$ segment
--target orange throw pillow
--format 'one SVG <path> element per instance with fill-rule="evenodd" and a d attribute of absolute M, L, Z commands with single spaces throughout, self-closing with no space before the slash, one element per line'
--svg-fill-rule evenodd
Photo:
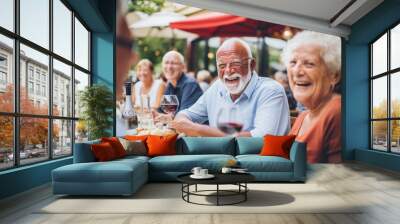
<path fill-rule="evenodd" d="M 148 156 L 155 157 L 153 156 L 170 155 L 175 155 L 176 153 L 176 144 L 177 136 L 179 135 L 174 134 L 176 135 L 158 136 L 154 135 L 150 135 L 148 136 L 146 141 L 148 149 Z"/>
<path fill-rule="evenodd" d="M 114 151 L 117 158 L 125 157 L 126 155 L 126 151 L 123 146 L 120 142 L 118 138 L 116 137 L 103 137 L 101 140 L 101 142 L 109 142 L 112 147 Z"/>
<path fill-rule="evenodd" d="M 105 161 L 109 161 L 117 158 L 117 157 L 113 148 L 111 144 L 107 142 L 103 142 L 98 144 L 93 144 L 91 145 L 91 149 L 97 161 L 101 161 L 99 162 Z"/>
<path fill-rule="evenodd" d="M 139 140 L 145 143 L 146 143 L 146 141 L 148 137 L 148 135 L 127 135 L 123 137 L 127 140 L 133 141 L 137 141 Z"/>
<path fill-rule="evenodd" d="M 260 153 L 260 155 L 265 156 L 278 156 L 283 157 L 289 159 L 290 157 L 290 149 L 296 137 L 296 135 L 281 136 L 265 135 L 267 136 L 264 136 L 264 142 L 263 147 Z"/>

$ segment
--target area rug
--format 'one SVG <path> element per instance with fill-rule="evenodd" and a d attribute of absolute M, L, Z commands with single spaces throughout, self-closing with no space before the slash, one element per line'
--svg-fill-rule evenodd
<path fill-rule="evenodd" d="M 216 206 L 208 206 L 192 204 L 183 201 L 181 197 L 181 185 L 176 183 L 152 183 L 144 185 L 135 195 L 129 197 L 76 197 L 68 196 L 58 197 L 53 201 L 37 210 L 36 213 L 75 214 L 99 214 L 154 213 L 360 213 L 360 208 L 356 205 L 345 201 L 333 193 L 316 184 L 287 184 L 277 183 L 267 184 L 263 183 L 257 184 L 248 184 L 249 189 L 247 201 L 236 205 Z M 201 196 L 194 196 L 190 199 L 198 203 L 204 203 L 211 204 L 215 203 L 215 196 L 199 197 Z M 212 190 L 216 186 L 210 185 L 203 185 L 197 190 Z M 226 203 L 239 199 L 234 197 L 224 197 L 222 202 Z M 225 187 L 226 190 L 232 187 Z"/>

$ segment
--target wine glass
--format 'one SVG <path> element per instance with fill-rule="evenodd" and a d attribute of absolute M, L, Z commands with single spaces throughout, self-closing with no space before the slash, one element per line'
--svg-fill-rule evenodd
<path fill-rule="evenodd" d="M 179 103 L 178 99 L 176 95 L 163 95 L 161 102 L 160 107 L 162 111 L 168 114 L 170 114 L 174 115 L 176 112 L 179 105 Z"/>
<path fill-rule="evenodd" d="M 161 100 L 160 107 L 163 112 L 169 115 L 170 115 L 170 119 L 167 120 L 170 120 L 174 116 L 176 112 L 179 105 L 179 101 L 176 95 L 163 95 L 162 99 Z M 164 121 L 165 128 L 169 128 L 168 121 Z"/>
<path fill-rule="evenodd" d="M 226 105 L 222 107 L 221 107 L 217 115 L 217 125 L 218 129 L 228 135 L 233 135 L 241 131 L 243 126 L 242 121 L 241 123 L 239 112 L 239 108 L 235 105 Z"/>

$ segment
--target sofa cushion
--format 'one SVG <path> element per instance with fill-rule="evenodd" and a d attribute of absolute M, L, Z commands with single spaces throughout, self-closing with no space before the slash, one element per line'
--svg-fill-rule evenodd
<path fill-rule="evenodd" d="M 178 141 L 177 150 L 177 154 L 193 155 L 206 154 L 219 154 L 234 155 L 235 151 L 235 142 L 233 137 L 183 137 Z"/>
<path fill-rule="evenodd" d="M 236 155 L 253 154 L 258 154 L 260 153 L 263 146 L 263 137 L 239 137 L 235 140 L 237 140 L 237 144 Z"/>
<path fill-rule="evenodd" d="M 75 143 L 74 151 L 73 156 L 73 162 L 76 163 L 95 162 L 96 160 L 92 151 L 91 150 L 91 145 L 94 144 L 98 144 L 102 141 L 98 140 L 94 140 L 92 141 L 85 142 L 79 143 Z"/>
<path fill-rule="evenodd" d="M 114 151 L 117 158 L 121 158 L 126 156 L 127 153 L 126 152 L 123 146 L 117 137 L 105 137 L 101 138 L 102 143 L 104 142 L 108 142 L 112 147 Z"/>
<path fill-rule="evenodd" d="M 119 138 L 119 140 L 123 146 L 126 151 L 126 155 L 138 155 L 143 156 L 147 155 L 147 150 L 145 142 L 138 140 L 132 141 L 134 140 L 128 140 L 123 138 Z"/>
<path fill-rule="evenodd" d="M 171 172 L 169 171 L 180 172 L 191 172 L 192 167 L 202 167 L 208 169 L 212 172 L 218 171 L 226 164 L 229 159 L 236 159 L 230 155 L 223 155 L 209 154 L 207 155 L 185 155 L 163 156 L 155 157 L 149 160 L 149 170 L 153 172 L 156 171 Z"/>
<path fill-rule="evenodd" d="M 136 160 L 146 162 L 151 158 L 146 156 L 131 155 L 130 156 L 126 156 L 126 157 L 115 160 L 112 162 L 125 162 L 130 163 L 132 161 Z"/>
<path fill-rule="evenodd" d="M 128 140 L 135 141 L 139 140 L 145 143 L 148 136 L 149 135 L 125 135 L 124 138 Z"/>
<path fill-rule="evenodd" d="M 178 136 L 179 135 L 175 134 L 174 135 L 160 136 L 153 135 L 149 135 L 146 141 L 148 149 L 148 156 L 155 157 L 153 156 L 171 155 L 175 155 L 176 153 L 176 141 Z"/>
<path fill-rule="evenodd" d="M 100 161 L 100 162 L 113 160 L 118 158 L 114 149 L 113 150 L 113 146 L 108 142 L 104 142 L 97 144 L 93 144 L 91 145 L 91 149 L 96 159 L 96 161 Z"/>
<path fill-rule="evenodd" d="M 72 164 L 57 168 L 58 169 L 53 170 L 53 181 L 64 182 L 127 182 L 132 181 L 132 177 L 134 172 L 141 172 L 145 170 L 143 167 L 147 166 L 146 162 L 136 159 L 131 159 L 130 161 L 124 160 L 118 160 L 106 162 L 82 163 Z"/>
<path fill-rule="evenodd" d="M 249 155 L 239 155 L 235 157 L 238 161 L 241 168 L 247 168 L 249 172 L 292 172 L 293 170 L 293 164 L 291 160 L 286 159 L 282 157 L 272 156 Z"/>
<path fill-rule="evenodd" d="M 265 136 L 264 137 L 264 144 L 262 149 L 260 153 L 261 156 L 279 156 L 288 159 L 290 159 L 289 155 L 290 153 L 290 149 L 296 137 L 296 135 L 281 136 L 267 135 Z"/>

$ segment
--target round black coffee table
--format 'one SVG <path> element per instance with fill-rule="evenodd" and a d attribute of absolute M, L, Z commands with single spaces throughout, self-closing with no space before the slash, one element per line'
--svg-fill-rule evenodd
<path fill-rule="evenodd" d="M 215 177 L 211 179 L 194 179 L 190 177 L 191 173 L 187 174 L 178 175 L 177 180 L 182 183 L 182 199 L 187 202 L 190 203 L 202 205 L 217 205 L 217 206 L 238 204 L 247 200 L 247 193 L 249 190 L 246 184 L 255 180 L 255 178 L 253 175 L 246 173 L 231 173 L 225 174 L 219 173 L 213 174 Z M 216 204 L 206 204 L 194 202 L 190 200 L 190 196 L 216 197 Z M 221 202 L 221 197 L 231 197 L 233 196 L 241 196 L 239 200 L 229 203 L 225 203 Z M 198 190 L 196 185 L 216 185 L 216 190 Z M 220 189 L 220 185 L 234 185 L 238 186 L 237 190 L 228 190 Z M 194 191 L 190 191 L 190 186 L 194 186 L 192 185 L 196 186 Z M 215 192 L 215 194 L 205 194 L 210 192 Z"/>

